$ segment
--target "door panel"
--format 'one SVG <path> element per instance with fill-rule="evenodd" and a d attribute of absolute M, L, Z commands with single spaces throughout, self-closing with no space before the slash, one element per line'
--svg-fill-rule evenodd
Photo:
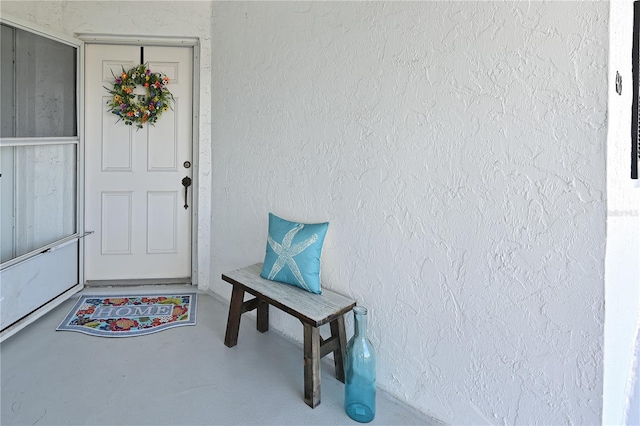
<path fill-rule="evenodd" d="M 191 204 L 192 188 L 189 188 L 187 203 L 182 180 L 185 176 L 191 177 L 191 169 L 184 169 L 184 161 L 192 161 L 192 48 L 172 47 L 144 47 L 144 60 L 152 71 L 165 73 L 170 79 L 167 89 L 173 94 L 175 102 L 154 125 L 145 124 L 142 130 L 117 121 L 116 116 L 108 112 L 107 105 L 109 98 L 106 88 L 112 84 L 113 76 L 140 63 L 141 46 L 86 45 L 86 86 L 87 130 L 86 153 L 86 229 L 96 231 L 86 241 L 85 275 L 87 280 L 117 280 L 191 277 L 191 208 L 185 209 L 184 204 Z"/>
<path fill-rule="evenodd" d="M 162 192 L 156 191 L 148 192 L 147 209 L 148 214 L 147 221 L 147 253 L 164 254 L 176 253 L 178 248 L 178 239 L 177 206 L 179 201 L 177 192 L 166 191 Z"/>
<path fill-rule="evenodd" d="M 102 191 L 101 214 L 101 226 L 102 244 L 101 255 L 132 254 L 132 191 L 124 192 Z"/>
<path fill-rule="evenodd" d="M 2 330 L 61 294 L 78 283 L 78 241 L 73 241 L 68 244 L 60 246 L 55 249 L 41 254 L 31 259 L 27 262 L 23 262 L 3 270 L 0 274 L 2 285 L 2 294 L 0 308 L 0 322 Z"/>

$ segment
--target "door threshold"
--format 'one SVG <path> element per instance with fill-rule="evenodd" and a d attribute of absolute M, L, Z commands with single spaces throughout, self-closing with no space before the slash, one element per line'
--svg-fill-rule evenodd
<path fill-rule="evenodd" d="M 88 287 L 97 287 L 120 286 L 134 286 L 157 285 L 163 285 L 184 284 L 191 285 L 191 277 L 182 277 L 180 278 L 163 278 L 141 279 L 131 279 L 109 280 L 88 280 L 85 285 Z"/>

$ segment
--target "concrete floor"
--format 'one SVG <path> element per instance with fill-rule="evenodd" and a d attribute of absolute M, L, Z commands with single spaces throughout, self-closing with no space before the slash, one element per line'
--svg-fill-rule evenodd
<path fill-rule="evenodd" d="M 244 315 L 237 346 L 229 349 L 223 344 L 228 304 L 208 294 L 199 294 L 196 326 L 179 327 L 144 336 L 114 339 L 90 336 L 81 333 L 55 330 L 78 298 L 73 298 L 1 344 L 1 401 L 0 424 L 5 425 L 221 425 L 248 424 L 295 425 L 356 425 L 342 410 L 344 385 L 335 379 L 331 360 L 323 360 L 321 405 L 313 410 L 303 402 L 303 364 L 302 347 L 273 331 L 263 334 L 256 332 L 254 319 Z M 436 421 L 420 414 L 378 390 L 376 419 L 370 424 L 389 425 L 440 425 Z M 86 294 L 109 294 L 114 292 L 139 293 L 167 292 L 176 287 L 161 286 L 149 289 L 86 289 Z"/>

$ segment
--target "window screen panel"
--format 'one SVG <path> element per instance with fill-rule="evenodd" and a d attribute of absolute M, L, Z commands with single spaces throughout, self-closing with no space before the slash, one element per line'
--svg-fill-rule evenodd
<path fill-rule="evenodd" d="M 14 46 L 14 29 L 5 25 L 1 25 L 0 46 L 0 101 L 1 105 L 0 118 L 0 137 L 15 137 L 14 124 L 15 102 L 14 95 L 15 89 Z"/>
<path fill-rule="evenodd" d="M 13 85 L 15 93 L 15 128 L 13 137 L 66 137 L 77 136 L 76 109 L 76 48 L 23 30 L 15 29 L 15 41 L 13 54 L 15 58 L 15 71 Z M 3 47 L 3 58 L 8 56 Z M 9 90 L 3 87 L 2 91 Z"/>
<path fill-rule="evenodd" d="M 77 145 L 73 144 L 59 145 L 0 147 L 0 155 L 2 159 L 2 214 L 1 218 L 2 262 L 12 259 L 75 233 L 76 225 L 76 167 Z M 12 251 L 7 250 L 8 245 L 13 247 Z"/>

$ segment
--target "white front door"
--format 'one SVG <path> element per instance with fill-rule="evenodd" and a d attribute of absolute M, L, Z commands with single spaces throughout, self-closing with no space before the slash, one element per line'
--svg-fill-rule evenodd
<path fill-rule="evenodd" d="M 192 185 L 185 198 L 185 188 L 182 183 L 185 177 L 192 178 L 192 83 L 193 51 L 191 47 L 165 47 L 88 44 L 86 48 L 86 69 L 85 230 L 95 232 L 85 239 L 85 280 L 173 279 L 180 281 L 189 281 L 191 276 L 191 245 Z M 167 88 L 175 98 L 172 109 L 164 112 L 154 125 L 145 124 L 141 130 L 117 121 L 117 117 L 108 111 L 107 102 L 110 98 L 106 88 L 111 88 L 115 77 L 142 62 L 147 64 L 151 72 L 161 72 L 170 78 Z"/>

